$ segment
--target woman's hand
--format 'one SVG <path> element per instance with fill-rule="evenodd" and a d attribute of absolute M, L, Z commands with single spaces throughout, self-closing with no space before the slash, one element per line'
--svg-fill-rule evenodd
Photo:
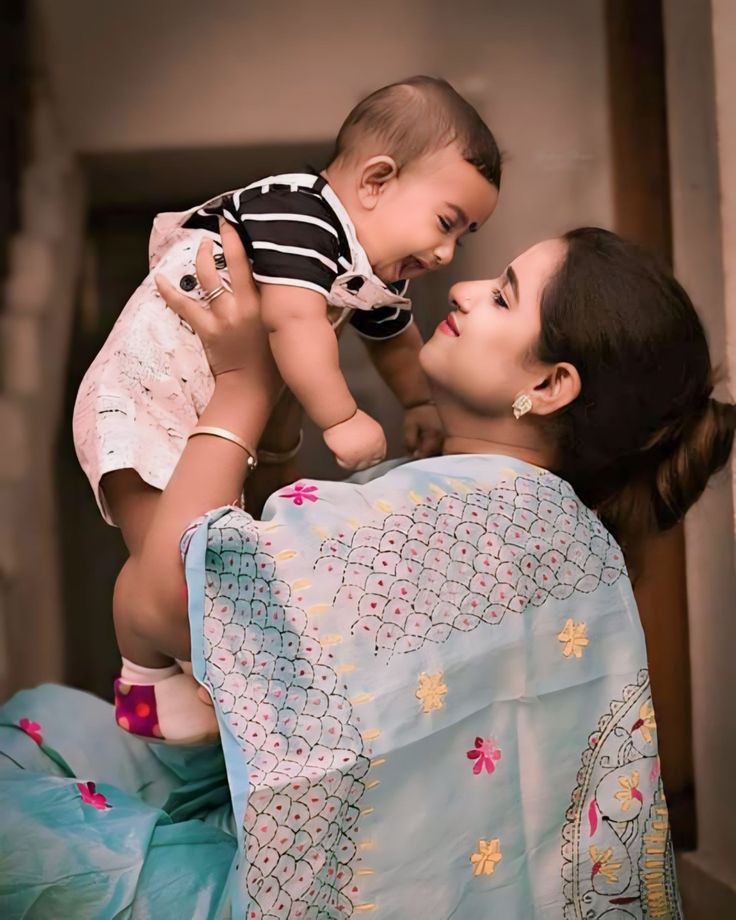
<path fill-rule="evenodd" d="M 248 371 L 248 377 L 258 379 L 274 400 L 280 387 L 280 379 L 268 345 L 267 334 L 260 320 L 259 296 L 246 255 L 235 229 L 226 222 L 220 221 L 220 229 L 225 259 L 229 271 L 232 293 L 227 290 L 212 299 L 208 307 L 199 299 L 191 298 L 177 289 L 162 274 L 155 278 L 156 285 L 167 306 L 188 323 L 201 340 L 214 378 L 236 371 Z M 203 292 L 212 291 L 221 286 L 223 281 L 214 262 L 212 241 L 204 241 L 199 248 L 196 259 L 197 276 Z"/>

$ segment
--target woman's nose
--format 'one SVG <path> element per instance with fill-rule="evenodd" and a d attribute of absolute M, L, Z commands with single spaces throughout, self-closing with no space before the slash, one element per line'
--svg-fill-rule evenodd
<path fill-rule="evenodd" d="M 461 287 L 455 284 L 449 293 L 449 302 L 452 307 L 462 312 L 467 312 L 469 309 L 469 297 L 463 294 Z"/>

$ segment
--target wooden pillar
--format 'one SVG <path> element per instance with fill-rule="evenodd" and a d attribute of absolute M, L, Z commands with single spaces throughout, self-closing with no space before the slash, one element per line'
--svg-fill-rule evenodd
<path fill-rule="evenodd" d="M 670 265 L 672 261 L 672 238 L 663 29 L 661 0 L 606 0 L 606 14 L 615 217 L 616 231 L 655 252 Z M 641 554 L 641 575 L 634 588 L 646 637 L 654 703 L 656 709 L 662 770 L 675 845 L 688 849 L 695 847 L 695 825 L 687 614 L 684 529 L 680 526 L 647 542 Z"/>

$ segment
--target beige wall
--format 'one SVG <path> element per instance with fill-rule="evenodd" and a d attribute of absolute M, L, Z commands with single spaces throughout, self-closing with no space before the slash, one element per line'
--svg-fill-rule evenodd
<path fill-rule="evenodd" d="M 332 0 L 287 0 L 278 4 L 245 0 L 221 0 L 208 4 L 191 0 L 127 0 L 123 3 L 101 3 L 97 0 L 37 0 L 54 81 L 72 145 L 85 154 L 160 149 L 321 141 L 333 137 L 344 115 L 365 92 L 410 73 L 427 72 L 447 77 L 476 103 L 508 154 L 501 205 L 488 231 L 466 261 L 472 272 L 488 272 L 487 262 L 477 254 L 491 252 L 493 268 L 535 239 L 582 222 L 611 223 L 612 213 L 605 50 L 602 0 L 460 0 L 452 4 L 435 0 L 377 0 L 365 5 Z"/>

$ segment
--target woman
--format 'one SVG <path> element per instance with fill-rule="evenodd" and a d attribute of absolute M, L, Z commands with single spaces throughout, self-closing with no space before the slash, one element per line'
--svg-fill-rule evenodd
<path fill-rule="evenodd" d="M 222 294 L 206 314 L 180 293 L 162 286 L 167 302 L 201 334 L 216 380 L 215 393 L 199 424 L 211 432 L 192 437 L 165 492 L 137 570 L 119 588 L 136 596 L 142 634 L 179 659 L 191 652 L 195 675 L 211 694 L 222 737 L 239 847 L 227 895 L 238 918 L 345 917 L 364 913 L 387 918 L 678 917 L 679 911 L 659 768 L 643 638 L 621 550 L 611 533 L 625 546 L 680 519 L 731 452 L 735 407 L 711 400 L 712 372 L 702 327 L 685 292 L 640 251 L 603 230 L 586 229 L 537 245 L 515 260 L 497 281 L 457 284 L 451 291 L 451 312 L 421 353 L 446 432 L 445 456 L 400 466 L 364 485 L 299 482 L 271 497 L 261 524 L 232 506 L 207 515 L 184 539 L 190 625 L 184 613 L 179 535 L 195 516 L 236 499 L 278 384 L 257 318 L 257 298 L 243 257 L 228 243 L 227 255 L 237 299 Z M 108 789 L 94 822 L 56 793 L 67 834 L 93 831 L 109 845 L 102 821 L 115 815 L 117 789 Z M 202 895 L 195 910 L 183 891 L 166 902 L 172 915 L 208 916 L 216 899 Z M 212 258 L 202 252 L 197 271 L 205 291 L 218 286 Z M 151 873 L 143 867 L 137 905 L 148 904 Z M 197 878 L 216 888 L 204 867 Z"/>

